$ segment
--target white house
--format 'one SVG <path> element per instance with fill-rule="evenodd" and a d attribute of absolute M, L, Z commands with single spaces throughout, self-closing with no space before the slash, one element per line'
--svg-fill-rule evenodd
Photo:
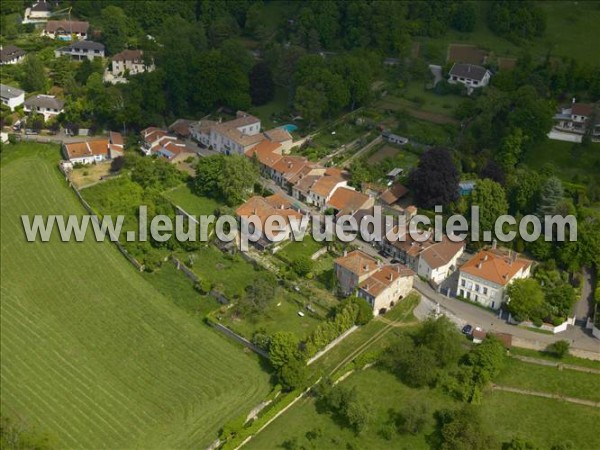
<path fill-rule="evenodd" d="M 33 4 L 32 6 L 25 9 L 24 20 L 21 22 L 25 24 L 30 23 L 42 23 L 47 21 L 52 15 L 49 4 L 46 0 L 40 0 Z"/>
<path fill-rule="evenodd" d="M 24 111 L 28 113 L 35 112 L 43 115 L 45 120 L 64 112 L 64 101 L 52 96 L 51 95 L 41 95 L 32 96 L 25 100 L 24 105 Z"/>
<path fill-rule="evenodd" d="M 560 112 L 553 117 L 555 123 L 554 126 L 555 129 L 563 132 L 574 133 L 581 135 L 585 134 L 591 126 L 591 132 L 593 137 L 600 137 L 600 114 L 594 112 L 596 105 L 592 104 L 576 103 L 574 99 L 571 107 L 561 108 Z M 591 123 L 592 119 L 595 122 Z"/>
<path fill-rule="evenodd" d="M 506 300 L 506 289 L 514 280 L 528 278 L 531 270 L 532 262 L 521 257 L 516 253 L 509 250 L 492 248 L 488 250 L 483 250 L 478 253 L 460 268 L 457 290 L 458 296 L 477 302 L 487 307 L 498 310 Z"/>
<path fill-rule="evenodd" d="M 63 144 L 63 153 L 66 159 L 73 164 L 89 164 L 96 163 L 113 159 L 119 156 L 123 156 L 123 139 L 120 133 L 111 131 L 108 138 L 98 138 L 85 141 Z"/>
<path fill-rule="evenodd" d="M 319 207 L 324 209 L 331 198 L 338 188 L 347 186 L 348 182 L 346 180 L 336 176 L 325 175 L 318 179 L 309 190 L 308 194 L 306 197 L 306 203 Z"/>
<path fill-rule="evenodd" d="M 54 21 L 51 20 L 46 23 L 41 35 L 51 38 L 65 41 L 78 40 L 84 40 L 88 38 L 89 23 L 85 21 L 72 21 L 68 20 Z"/>
<path fill-rule="evenodd" d="M 143 55 L 143 51 L 139 50 L 129 50 L 127 49 L 115 55 L 111 59 L 111 65 L 105 73 L 104 80 L 114 84 L 127 82 L 126 75 L 134 75 L 145 72 L 150 72 L 155 70 L 155 65 L 151 62 L 147 65 Z"/>
<path fill-rule="evenodd" d="M 469 93 L 474 89 L 483 87 L 488 85 L 491 77 L 491 72 L 485 68 L 481 66 L 470 64 L 455 63 L 449 73 L 449 77 L 448 82 L 452 84 L 460 83 L 466 86 Z"/>
<path fill-rule="evenodd" d="M 243 111 L 237 111 L 235 119 L 223 122 L 219 121 L 202 120 L 194 124 L 190 125 L 190 134 L 193 139 L 203 145 L 221 153 L 230 154 L 244 154 L 253 147 L 264 140 L 280 143 L 284 150 L 291 148 L 292 142 L 292 137 L 286 130 L 279 128 L 263 132 L 261 132 L 261 120 Z"/>
<path fill-rule="evenodd" d="M 10 86 L 2 84 L 0 87 L 0 98 L 3 104 L 9 107 L 12 112 L 14 109 L 24 103 L 25 99 L 25 93 L 23 90 Z"/>
<path fill-rule="evenodd" d="M 460 242 L 452 242 L 447 236 L 443 236 L 441 242 L 435 242 L 423 250 L 419 255 L 417 266 L 417 274 L 438 285 L 440 284 L 457 269 L 458 264 L 458 260 L 462 255 L 464 251 L 464 243 Z"/>
<path fill-rule="evenodd" d="M 382 248 L 385 253 L 405 264 L 419 275 L 436 284 L 440 284 L 456 270 L 458 262 L 464 251 L 464 244 L 460 242 L 452 242 L 447 236 L 443 235 L 441 241 L 436 241 L 432 233 L 424 240 L 420 242 L 414 240 L 410 234 L 405 231 L 399 232 L 396 226 L 390 234 L 383 239 Z"/>
<path fill-rule="evenodd" d="M 0 45 L 0 64 L 3 65 L 15 64 L 19 63 L 23 61 L 25 56 L 25 51 L 16 46 L 12 45 L 4 46 Z"/>
<path fill-rule="evenodd" d="M 105 47 L 103 44 L 91 41 L 75 41 L 69 45 L 55 50 L 55 57 L 67 56 L 76 61 L 81 61 L 85 59 L 92 60 L 98 57 L 104 58 L 105 54 Z"/>

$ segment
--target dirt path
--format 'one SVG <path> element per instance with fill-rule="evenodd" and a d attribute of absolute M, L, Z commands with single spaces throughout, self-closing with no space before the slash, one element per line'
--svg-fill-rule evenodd
<path fill-rule="evenodd" d="M 492 384 L 492 390 L 502 391 L 538 397 L 548 398 L 561 400 L 577 404 L 599 408 L 600 408 L 600 402 L 583 399 L 576 398 L 555 394 L 545 392 L 535 391 L 507 386 Z"/>

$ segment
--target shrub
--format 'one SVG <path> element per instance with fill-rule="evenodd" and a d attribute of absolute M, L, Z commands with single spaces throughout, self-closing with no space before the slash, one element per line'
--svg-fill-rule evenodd
<path fill-rule="evenodd" d="M 570 343 L 565 340 L 561 340 L 551 344 L 547 347 L 547 351 L 553 355 L 558 358 L 563 358 L 569 354 Z"/>

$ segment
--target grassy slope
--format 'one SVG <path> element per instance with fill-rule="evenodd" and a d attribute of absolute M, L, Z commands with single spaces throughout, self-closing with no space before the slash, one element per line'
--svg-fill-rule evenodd
<path fill-rule="evenodd" d="M 500 375 L 495 381 L 498 384 L 552 393 L 557 393 L 568 396 L 592 400 L 596 401 L 600 401 L 600 375 L 570 370 L 557 370 L 559 369 L 524 362 L 514 359 L 510 359 Z"/>
<path fill-rule="evenodd" d="M 210 215 L 214 214 L 215 210 L 222 206 L 223 204 L 211 198 L 198 196 L 193 193 L 188 185 L 182 185 L 165 193 L 164 196 L 176 205 L 184 209 L 188 214 L 197 215 Z"/>
<path fill-rule="evenodd" d="M 81 213 L 82 209 L 75 198 L 65 187 L 55 169 L 56 151 L 43 146 L 30 145 L 4 153 L 1 173 L 2 200 L 1 271 L 2 312 L 1 319 L 2 351 L 1 355 L 2 413 L 21 416 L 53 435 L 60 448 L 183 448 L 205 446 L 215 438 L 218 428 L 229 419 L 256 404 L 268 391 L 267 374 L 261 372 L 257 363 L 224 338 L 204 327 L 170 302 L 141 277 L 109 243 L 100 244 L 87 240 L 83 243 L 25 243 L 19 214 Z"/>
<path fill-rule="evenodd" d="M 544 36 L 540 38 L 536 38 L 520 47 L 503 38 L 492 33 L 486 25 L 486 13 L 488 5 L 484 2 L 477 2 L 478 10 L 478 19 L 475 29 L 472 33 L 461 33 L 452 29 L 444 37 L 433 39 L 425 38 L 421 39 L 423 47 L 421 53 L 427 53 L 431 60 L 441 64 L 445 63 L 447 43 L 456 43 L 473 44 L 492 51 L 498 56 L 504 56 L 517 57 L 526 51 L 535 56 L 544 57 L 551 48 L 554 56 L 575 58 L 579 63 L 592 64 L 600 63 L 600 42 L 597 38 L 597 24 L 600 20 L 600 8 L 597 2 L 545 1 L 536 3 L 547 13 L 547 27 Z"/>

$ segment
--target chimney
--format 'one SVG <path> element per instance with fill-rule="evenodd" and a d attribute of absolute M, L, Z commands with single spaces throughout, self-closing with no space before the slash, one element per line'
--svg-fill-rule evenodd
<path fill-rule="evenodd" d="M 482 267 L 482 264 L 483 263 L 479 262 L 476 267 L 479 269 L 483 268 Z"/>
<path fill-rule="evenodd" d="M 485 255 L 484 256 L 483 260 L 486 261 L 488 260 L 488 255 L 487 254 Z"/>
<path fill-rule="evenodd" d="M 393 280 L 393 276 L 392 273 L 390 273 L 387 278 L 388 278 L 389 281 L 392 281 Z"/>
<path fill-rule="evenodd" d="M 492 244 L 492 249 L 495 250 L 496 250 L 497 246 L 497 242 L 496 239 L 493 239 Z"/>
<path fill-rule="evenodd" d="M 363 267 L 363 268 L 366 272 L 369 268 L 368 264 L 365 264 Z"/>

